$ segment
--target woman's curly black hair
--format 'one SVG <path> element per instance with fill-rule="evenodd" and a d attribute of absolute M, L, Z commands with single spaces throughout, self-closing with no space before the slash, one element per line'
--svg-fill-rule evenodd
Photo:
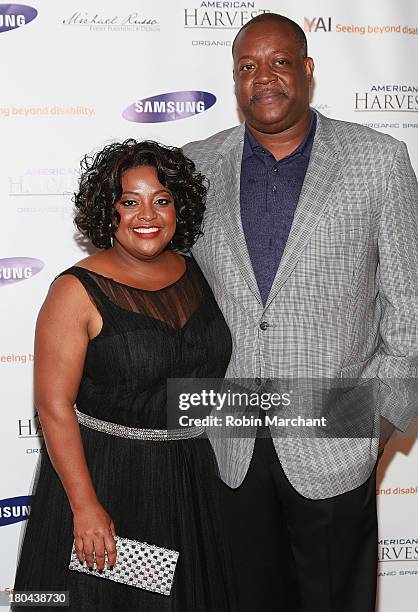
<path fill-rule="evenodd" d="M 156 169 L 160 183 L 169 189 L 173 196 L 176 213 L 176 231 L 168 248 L 184 252 L 188 250 L 202 233 L 201 229 L 205 207 L 207 189 L 203 175 L 196 171 L 194 163 L 184 155 L 179 148 L 163 146 L 153 141 L 145 141 L 139 142 L 134 139 L 128 139 L 123 142 L 110 144 L 94 155 L 86 155 L 81 162 L 81 175 L 78 193 L 73 194 L 76 211 L 74 222 L 78 230 L 97 247 L 103 249 L 110 249 L 112 232 L 117 228 L 120 218 L 114 206 L 121 196 L 122 190 L 121 180 L 123 172 L 132 167 L 151 166 Z"/>

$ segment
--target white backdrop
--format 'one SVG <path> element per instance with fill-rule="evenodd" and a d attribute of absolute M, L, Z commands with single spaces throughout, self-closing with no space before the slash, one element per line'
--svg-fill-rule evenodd
<path fill-rule="evenodd" d="M 112 140 L 132 137 L 176 145 L 205 137 L 238 123 L 231 73 L 231 42 L 238 28 L 252 16 L 264 11 L 281 12 L 298 22 L 307 32 L 309 50 L 317 65 L 312 105 L 331 117 L 363 123 L 406 141 L 414 167 L 418 168 L 418 81 L 417 77 L 418 5 L 408 0 L 353 0 L 349 2 L 332 0 L 230 1 L 173 0 L 121 0 L 117 3 L 33 0 L 30 7 L 0 4 L 0 55 L 3 86 L 0 95 L 0 199 L 2 210 L 0 254 L 0 387 L 1 391 L 0 498 L 0 592 L 12 587 L 20 529 L 31 505 L 27 496 L 40 445 L 40 434 L 32 400 L 33 335 L 37 313 L 53 276 L 84 256 L 77 243 L 72 221 L 71 193 L 76 187 L 80 157 Z M 380 467 L 379 496 L 379 612 L 414 611 L 418 595 L 418 448 L 412 432 L 391 442 Z M 150 114 L 145 102 L 124 113 L 134 102 L 174 92 L 196 112 L 177 120 L 167 104 L 163 115 Z M 173 96 L 160 97 L 160 111 Z"/>

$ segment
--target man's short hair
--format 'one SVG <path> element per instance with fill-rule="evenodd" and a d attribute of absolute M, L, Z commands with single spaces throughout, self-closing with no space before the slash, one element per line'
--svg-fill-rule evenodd
<path fill-rule="evenodd" d="M 302 28 L 297 23 L 285 16 L 275 13 L 262 13 L 253 18 L 241 27 L 234 39 L 232 46 L 232 54 L 234 54 L 234 50 L 237 40 L 241 33 L 251 26 L 257 24 L 266 22 L 286 24 L 292 29 L 296 39 L 300 45 L 301 53 L 303 58 L 306 58 L 308 54 L 308 49 L 306 36 Z"/>

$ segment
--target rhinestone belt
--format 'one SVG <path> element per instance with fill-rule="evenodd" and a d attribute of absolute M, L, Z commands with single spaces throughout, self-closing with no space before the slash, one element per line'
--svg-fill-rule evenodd
<path fill-rule="evenodd" d="M 187 427 L 176 429 L 167 430 L 161 429 L 143 429 L 126 426 L 106 421 L 101 420 L 85 414 L 79 411 L 75 408 L 77 419 L 80 424 L 89 428 L 108 434 L 131 439 L 150 441 L 168 441 L 186 439 L 201 436 L 204 432 L 204 427 Z"/>

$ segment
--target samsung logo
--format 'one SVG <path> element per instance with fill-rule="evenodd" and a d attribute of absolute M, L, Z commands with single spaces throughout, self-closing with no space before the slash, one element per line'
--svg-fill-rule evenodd
<path fill-rule="evenodd" d="M 129 121 L 144 123 L 155 123 L 173 121 L 186 118 L 200 114 L 212 107 L 216 102 L 216 98 L 212 93 L 201 91 L 181 91 L 162 94 L 138 100 L 128 107 L 123 113 L 123 117 Z"/>
<path fill-rule="evenodd" d="M 16 523 L 27 519 L 30 515 L 31 501 L 32 496 L 20 496 L 1 500 L 0 501 L 0 526 L 3 526 Z"/>
<path fill-rule="evenodd" d="M 172 113 L 192 115 L 200 113 L 206 110 L 205 102 L 202 100 L 189 100 L 183 101 L 167 100 L 169 101 L 161 100 L 146 100 L 144 101 L 139 101 L 135 103 L 135 111 L 138 113 L 154 113 L 158 114 L 163 113 Z"/>
<path fill-rule="evenodd" d="M 37 10 L 29 6 L 17 4 L 0 4 L 0 33 L 16 29 L 21 27 L 32 21 L 36 18 L 38 13 Z"/>
<path fill-rule="evenodd" d="M 18 257 L 16 258 L 12 258 L 0 259 L 0 286 L 2 286 L 26 280 L 38 273 L 43 269 L 45 264 L 39 259 L 23 257 Z"/>

